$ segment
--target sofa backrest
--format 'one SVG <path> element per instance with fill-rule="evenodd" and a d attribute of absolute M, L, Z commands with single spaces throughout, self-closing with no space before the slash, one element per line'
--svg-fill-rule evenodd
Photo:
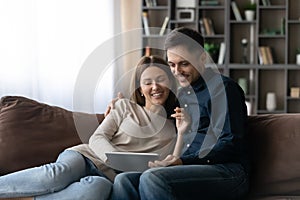
<path fill-rule="evenodd" d="M 6 174 L 15 171 L 55 161 L 59 153 L 68 147 L 87 142 L 89 137 L 94 131 L 103 119 L 103 115 L 87 114 L 86 113 L 72 112 L 62 108 L 40 103 L 34 100 L 18 96 L 6 96 L 1 98 L 0 105 L 0 175 Z"/>
<path fill-rule="evenodd" d="M 267 114 L 261 115 L 249 116 L 249 144 L 252 167 L 250 195 L 254 197 L 273 196 L 287 195 L 294 196 L 300 196 L 300 114 Z"/>

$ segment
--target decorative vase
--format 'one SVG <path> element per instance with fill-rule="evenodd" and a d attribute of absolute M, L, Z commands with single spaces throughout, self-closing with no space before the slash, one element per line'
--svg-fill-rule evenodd
<path fill-rule="evenodd" d="M 299 65 L 300 65 L 300 54 L 297 54 L 296 57 L 296 64 Z"/>
<path fill-rule="evenodd" d="M 273 92 L 268 92 L 266 96 L 266 109 L 269 111 L 274 111 L 276 108 L 276 94 Z"/>
<path fill-rule="evenodd" d="M 245 19 L 248 21 L 253 21 L 255 16 L 255 11 L 251 10 L 245 10 L 244 14 L 245 12 Z"/>
<path fill-rule="evenodd" d="M 244 92 L 245 96 L 246 95 L 248 91 L 248 87 L 247 80 L 246 78 L 239 78 L 238 81 L 239 86 L 241 87 Z"/>

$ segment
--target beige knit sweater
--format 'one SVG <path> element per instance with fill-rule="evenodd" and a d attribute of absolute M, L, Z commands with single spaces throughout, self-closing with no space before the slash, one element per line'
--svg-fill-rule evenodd
<path fill-rule="evenodd" d="M 161 107 L 158 112 L 152 112 L 147 110 L 141 106 L 127 99 L 121 99 L 116 102 L 115 107 L 99 126 L 91 137 L 88 144 L 82 144 L 68 149 L 77 151 L 89 159 L 109 178 L 113 181 L 116 174 L 109 166 L 106 162 L 107 158 L 105 152 L 121 151 L 132 152 L 158 153 L 162 159 L 169 154 L 171 154 L 175 145 L 176 139 L 175 124 L 164 116 L 165 110 Z"/>

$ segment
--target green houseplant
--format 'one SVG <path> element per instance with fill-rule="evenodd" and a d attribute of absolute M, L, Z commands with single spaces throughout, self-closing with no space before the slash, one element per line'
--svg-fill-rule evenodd
<path fill-rule="evenodd" d="M 219 52 L 220 46 L 219 44 L 206 42 L 204 44 L 204 48 L 206 52 L 208 52 L 212 59 L 216 64 L 217 61 Z"/>
<path fill-rule="evenodd" d="M 244 9 L 245 19 L 248 21 L 253 21 L 255 17 L 255 15 L 257 4 L 254 2 L 249 2 L 245 5 Z"/>

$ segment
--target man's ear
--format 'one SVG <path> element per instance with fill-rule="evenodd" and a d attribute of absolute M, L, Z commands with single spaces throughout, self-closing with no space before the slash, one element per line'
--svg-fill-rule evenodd
<path fill-rule="evenodd" d="M 208 54 L 205 50 L 204 53 L 203 51 L 199 57 L 201 59 L 199 60 L 201 64 L 202 63 L 206 63 L 208 56 Z"/>
<path fill-rule="evenodd" d="M 208 53 L 205 51 L 201 53 L 199 57 L 198 63 L 199 63 L 198 69 L 201 75 L 203 73 L 205 69 L 205 65 L 207 62 L 207 60 L 209 57 Z"/>

